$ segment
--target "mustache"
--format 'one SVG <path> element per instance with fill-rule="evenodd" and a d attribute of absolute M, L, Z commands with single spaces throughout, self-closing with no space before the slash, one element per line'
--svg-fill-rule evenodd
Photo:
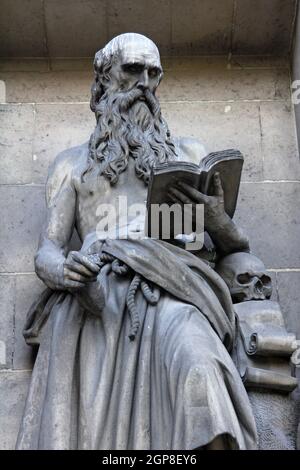
<path fill-rule="evenodd" d="M 104 94 L 102 98 L 96 107 L 95 112 L 97 120 L 103 114 L 108 106 L 117 106 L 119 113 L 126 113 L 138 102 L 144 102 L 148 107 L 150 111 L 154 118 L 158 118 L 160 115 L 160 107 L 158 99 L 155 96 L 148 88 L 139 87 L 135 86 L 135 87 L 129 90 L 120 92 L 120 91 L 114 93 Z"/>

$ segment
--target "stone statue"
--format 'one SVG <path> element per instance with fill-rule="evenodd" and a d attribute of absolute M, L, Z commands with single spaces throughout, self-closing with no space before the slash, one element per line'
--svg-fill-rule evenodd
<path fill-rule="evenodd" d="M 128 206 L 145 202 L 150 171 L 156 163 L 180 160 L 198 163 L 203 153 L 203 145 L 194 139 L 172 139 L 155 94 L 163 75 L 158 49 L 152 41 L 140 34 L 128 33 L 115 38 L 95 55 L 95 78 L 92 88 L 91 107 L 97 122 L 88 144 L 67 150 L 58 155 L 50 170 L 46 188 L 47 216 L 35 260 L 36 272 L 48 287 L 30 310 L 24 332 L 27 344 L 38 345 L 38 351 L 17 443 L 17 449 L 253 449 L 257 446 L 256 428 L 251 406 L 239 373 L 230 355 L 236 340 L 236 318 L 229 290 L 221 277 L 214 269 L 214 261 L 234 253 L 249 253 L 248 240 L 225 212 L 222 189 L 219 176 L 215 174 L 213 195 L 207 196 L 181 182 L 169 189 L 173 199 L 180 204 L 204 204 L 205 233 L 209 240 L 199 252 L 192 253 L 175 243 L 147 238 L 137 239 L 123 235 L 136 217 L 129 215 L 125 224 L 120 214 L 116 219 L 117 237 L 99 237 L 97 228 L 101 219 L 99 204 L 117 207 L 121 197 L 126 197 Z M 69 251 L 69 243 L 75 227 L 82 245 L 79 251 Z"/>

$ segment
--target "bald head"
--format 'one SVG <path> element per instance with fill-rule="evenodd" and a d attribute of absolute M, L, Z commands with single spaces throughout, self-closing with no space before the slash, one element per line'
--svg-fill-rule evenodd
<path fill-rule="evenodd" d="M 102 49 L 97 52 L 95 56 L 94 65 L 96 76 L 92 89 L 91 109 L 94 110 L 96 104 L 104 92 L 128 91 L 138 87 L 143 90 L 148 89 L 154 94 L 156 89 L 160 82 L 163 76 L 159 52 L 157 47 L 152 40 L 140 34 L 132 33 L 127 33 L 118 36 L 113 39 Z"/>
<path fill-rule="evenodd" d="M 122 61 L 125 61 L 129 63 L 133 63 L 141 61 L 141 60 L 155 67 L 161 68 L 160 56 L 158 48 L 152 40 L 143 35 L 135 33 L 126 33 L 115 37 L 102 49 L 96 54 L 95 62 L 100 61 L 104 58 L 108 60 L 114 57 L 121 57 Z"/>

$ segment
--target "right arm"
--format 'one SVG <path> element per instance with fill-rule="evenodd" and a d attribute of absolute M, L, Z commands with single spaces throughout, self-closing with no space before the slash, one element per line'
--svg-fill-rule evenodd
<path fill-rule="evenodd" d="M 50 169 L 46 187 L 46 220 L 40 238 L 38 250 L 35 257 L 35 267 L 37 275 L 49 287 L 53 289 L 59 289 L 78 288 L 84 286 L 87 281 L 93 279 L 99 268 L 88 260 L 85 256 L 77 252 L 71 252 L 67 255 L 69 243 L 73 232 L 75 221 L 76 199 L 76 191 L 72 181 L 72 170 L 73 166 L 67 152 L 59 155 Z"/>

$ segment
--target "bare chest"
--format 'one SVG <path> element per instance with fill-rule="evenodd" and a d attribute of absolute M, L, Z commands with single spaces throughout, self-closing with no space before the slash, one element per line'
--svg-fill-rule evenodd
<path fill-rule="evenodd" d="M 117 185 L 111 185 L 109 181 L 102 176 L 87 178 L 86 181 L 79 183 L 76 188 L 77 192 L 76 209 L 76 224 L 77 228 L 82 240 L 90 233 L 103 228 L 105 224 L 109 223 L 111 227 L 125 225 L 131 222 L 146 207 L 147 187 L 135 174 L 134 166 L 130 164 L 127 170 L 121 174 Z"/>

